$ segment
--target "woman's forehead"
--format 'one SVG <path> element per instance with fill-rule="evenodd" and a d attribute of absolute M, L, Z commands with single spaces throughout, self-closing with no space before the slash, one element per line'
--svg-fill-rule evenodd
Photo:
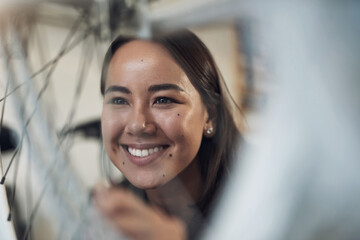
<path fill-rule="evenodd" d="M 134 40 L 125 44 L 116 50 L 110 64 L 115 64 L 119 62 L 119 61 L 123 62 L 132 60 L 143 61 L 147 60 L 148 61 L 152 61 L 156 60 L 158 61 L 164 59 L 174 61 L 168 51 L 161 45 L 150 41 L 142 40 Z"/>
<path fill-rule="evenodd" d="M 190 90 L 189 88 L 195 90 L 192 85 L 186 74 L 164 47 L 159 44 L 148 41 L 139 40 L 135 40 L 121 46 L 115 53 L 110 63 L 108 71 L 108 78 L 107 82 L 112 85 L 112 84 L 121 82 L 125 83 L 128 78 L 133 84 L 136 79 L 141 79 L 144 84 L 152 82 L 158 82 L 160 83 L 164 81 L 174 83 L 180 85 L 182 88 Z"/>

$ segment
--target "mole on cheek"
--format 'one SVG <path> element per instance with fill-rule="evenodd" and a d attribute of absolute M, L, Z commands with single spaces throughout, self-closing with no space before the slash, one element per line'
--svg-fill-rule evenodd
<path fill-rule="evenodd" d="M 180 116 L 179 112 L 178 114 L 177 112 L 177 116 Z"/>
<path fill-rule="evenodd" d="M 165 174 L 161 175 L 164 177 L 165 177 Z"/>
<path fill-rule="evenodd" d="M 172 154 L 170 152 L 169 157 L 172 157 Z"/>
<path fill-rule="evenodd" d="M 143 62 L 143 59 L 141 59 L 141 62 Z"/>
<path fill-rule="evenodd" d="M 125 162 L 123 160 L 122 164 L 125 165 Z"/>

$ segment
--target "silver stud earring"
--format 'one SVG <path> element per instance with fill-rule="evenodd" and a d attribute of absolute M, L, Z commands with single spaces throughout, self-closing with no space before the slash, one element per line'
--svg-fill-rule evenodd
<path fill-rule="evenodd" d="M 211 127 L 207 129 L 206 132 L 209 136 L 213 131 L 213 128 Z"/>

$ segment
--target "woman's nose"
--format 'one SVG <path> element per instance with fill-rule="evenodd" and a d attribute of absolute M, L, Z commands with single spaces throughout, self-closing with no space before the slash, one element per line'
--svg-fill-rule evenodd
<path fill-rule="evenodd" d="M 151 113 L 146 109 L 142 107 L 137 107 L 132 110 L 126 126 L 125 131 L 127 134 L 136 136 L 147 135 L 153 135 L 156 131 L 156 127 L 151 116 Z"/>

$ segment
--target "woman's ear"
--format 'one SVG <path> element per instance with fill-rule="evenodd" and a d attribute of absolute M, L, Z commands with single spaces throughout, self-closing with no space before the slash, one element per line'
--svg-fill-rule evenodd
<path fill-rule="evenodd" d="M 215 107 L 213 107 L 208 109 L 208 116 L 204 129 L 204 136 L 210 138 L 215 135 L 216 125 L 217 116 L 216 112 Z"/>

